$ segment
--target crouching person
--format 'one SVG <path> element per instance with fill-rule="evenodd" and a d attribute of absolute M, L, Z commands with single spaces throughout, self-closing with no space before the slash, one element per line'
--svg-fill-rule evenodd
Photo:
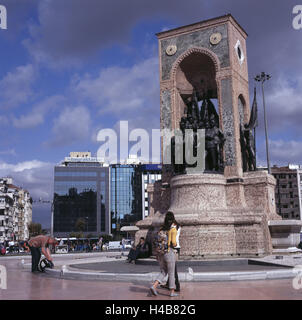
<path fill-rule="evenodd" d="M 50 252 L 49 245 L 54 245 L 54 246 L 58 244 L 57 240 L 49 236 L 40 235 L 30 239 L 27 244 L 31 252 L 32 258 L 32 272 L 36 272 L 39 271 L 38 268 L 41 256 L 41 250 L 42 252 L 49 263 L 49 264 L 52 268 L 54 266 L 52 260 L 51 254 Z"/>

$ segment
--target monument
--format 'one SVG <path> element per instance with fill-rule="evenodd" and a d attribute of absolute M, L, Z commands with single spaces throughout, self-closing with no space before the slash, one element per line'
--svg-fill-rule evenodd
<path fill-rule="evenodd" d="M 160 116 L 161 130 L 191 129 L 195 132 L 199 129 L 205 129 L 205 171 L 189 173 L 187 165 L 163 164 L 162 181 L 148 187 L 151 210 L 149 217 L 136 223 L 140 230 L 136 233 L 136 239 L 142 236 L 152 236 L 163 222 L 164 214 L 168 209 L 173 212 L 177 220 L 182 226 L 181 239 L 181 258 L 186 259 L 209 257 L 262 256 L 272 253 L 272 242 L 267 221 L 281 220 L 276 213 L 274 194 L 275 179 L 265 171 L 256 171 L 255 152 L 253 141 L 253 117 L 250 112 L 248 70 L 246 44 L 247 34 L 230 14 L 164 32 L 158 33 L 160 68 Z M 172 148 L 176 140 L 172 138 Z"/>

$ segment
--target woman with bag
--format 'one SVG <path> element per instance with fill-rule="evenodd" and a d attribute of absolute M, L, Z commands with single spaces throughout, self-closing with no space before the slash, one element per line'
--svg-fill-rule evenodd
<path fill-rule="evenodd" d="M 158 275 L 156 280 L 150 288 L 151 293 L 156 296 L 158 294 L 156 289 L 158 284 L 162 284 L 167 275 L 169 276 L 169 284 L 170 296 L 175 297 L 179 295 L 175 291 L 175 265 L 177 258 L 177 252 L 176 248 L 177 244 L 176 238 L 179 225 L 176 221 L 173 212 L 167 212 L 165 218 L 164 223 L 157 235 L 156 246 L 156 251 L 157 259 L 159 263 L 161 272 Z"/>

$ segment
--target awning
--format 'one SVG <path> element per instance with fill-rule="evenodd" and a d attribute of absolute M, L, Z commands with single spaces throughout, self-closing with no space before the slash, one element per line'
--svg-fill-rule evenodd
<path fill-rule="evenodd" d="M 139 228 L 135 226 L 123 226 L 120 230 L 120 231 L 125 232 L 135 232 L 139 230 Z"/>

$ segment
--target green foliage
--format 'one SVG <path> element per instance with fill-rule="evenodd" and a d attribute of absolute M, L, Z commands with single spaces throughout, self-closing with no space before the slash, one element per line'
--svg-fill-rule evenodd
<path fill-rule="evenodd" d="M 100 236 L 103 238 L 103 243 L 109 243 L 107 242 L 112 241 L 113 237 L 111 235 L 107 234 L 104 234 Z"/>
<path fill-rule="evenodd" d="M 42 227 L 40 223 L 38 223 L 32 222 L 28 224 L 29 234 L 30 239 L 31 237 L 35 237 L 35 236 L 43 234 L 42 229 Z"/>
<path fill-rule="evenodd" d="M 83 218 L 79 218 L 79 220 L 78 218 L 75 224 L 75 229 L 81 233 L 85 230 L 86 226 L 86 222 Z"/>
<path fill-rule="evenodd" d="M 75 238 L 73 237 L 78 238 L 83 238 L 84 236 L 85 235 L 81 232 L 73 232 L 69 234 L 70 239 L 71 238 Z"/>

